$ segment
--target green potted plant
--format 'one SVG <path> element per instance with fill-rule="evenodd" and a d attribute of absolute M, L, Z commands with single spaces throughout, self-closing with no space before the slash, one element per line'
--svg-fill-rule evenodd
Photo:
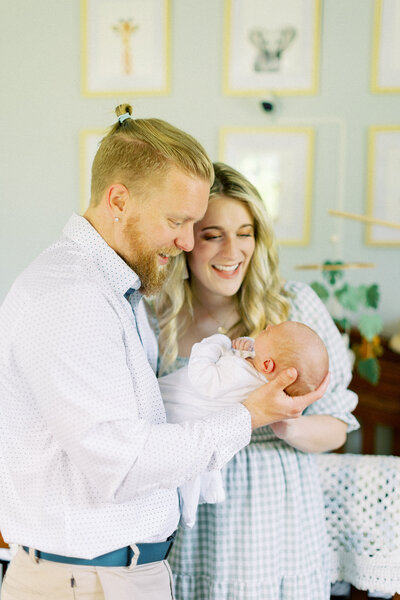
<path fill-rule="evenodd" d="M 338 261 L 324 261 L 322 271 L 322 282 L 315 281 L 310 284 L 313 289 L 327 306 L 338 327 L 349 336 L 352 325 L 356 325 L 360 334 L 361 342 L 352 346 L 355 356 L 355 367 L 359 375 L 374 385 L 379 382 L 380 370 L 378 359 L 382 352 L 379 335 L 383 326 L 381 317 L 377 312 L 380 297 L 378 285 L 352 285 L 345 281 L 344 271 L 345 263 Z"/>

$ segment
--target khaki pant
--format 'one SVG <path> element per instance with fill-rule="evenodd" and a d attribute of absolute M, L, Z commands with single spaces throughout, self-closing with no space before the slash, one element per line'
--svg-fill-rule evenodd
<path fill-rule="evenodd" d="M 95 567 L 79 565 L 67 565 L 44 560 L 37 560 L 33 555 L 29 555 L 20 547 L 18 552 L 12 560 L 7 570 L 1 589 L 1 600 L 135 600 L 173 600 L 172 579 L 170 568 L 166 560 L 132 567 Z"/>

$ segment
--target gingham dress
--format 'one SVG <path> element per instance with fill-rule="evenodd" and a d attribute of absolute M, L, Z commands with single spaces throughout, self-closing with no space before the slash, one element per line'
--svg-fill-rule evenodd
<path fill-rule="evenodd" d="M 251 443 L 237 454 L 226 466 L 222 473 L 227 499 L 221 504 L 204 504 L 199 506 L 196 526 L 190 530 L 180 529 L 169 558 L 174 575 L 176 600 L 328 600 L 330 596 L 330 585 L 327 566 L 327 548 L 324 511 L 317 470 L 313 456 L 296 450 L 277 438 L 268 426 L 254 432 Z M 307 414 L 327 414 L 335 416 L 348 424 L 348 432 L 359 427 L 356 419 L 350 414 L 357 402 L 355 394 L 346 389 L 351 377 L 346 351 L 341 338 L 325 307 L 310 287 L 302 283 L 290 282 L 285 288 L 296 296 L 292 299 L 291 320 L 302 321 L 317 331 L 324 341 L 330 357 L 331 383 L 325 396 L 306 410 Z M 181 367 L 186 359 L 178 359 L 175 368 Z"/>

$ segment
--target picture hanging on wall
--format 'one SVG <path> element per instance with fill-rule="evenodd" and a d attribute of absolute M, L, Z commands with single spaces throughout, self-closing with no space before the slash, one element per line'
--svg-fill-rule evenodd
<path fill-rule="evenodd" d="M 373 92 L 380 93 L 400 93 L 400 4 L 399 0 L 375 0 L 374 32 L 372 66 L 372 78 L 371 87 Z"/>
<path fill-rule="evenodd" d="M 290 94 L 317 94 L 321 8 L 320 0 L 244 0 L 225 0 L 224 93 L 228 95 L 259 95 L 263 93 Z"/>
<path fill-rule="evenodd" d="M 400 126 L 372 126 L 369 130 L 368 173 L 367 200 L 367 215 L 376 219 L 399 225 L 400 215 Z M 367 225 L 366 230 L 366 241 L 367 245 L 392 246 L 400 246 L 400 230 L 395 228 L 381 225 Z"/>
<path fill-rule="evenodd" d="M 153 95 L 169 94 L 170 80 L 169 0 L 94 0 L 81 0 L 82 54 L 82 91 L 85 96 L 99 96 L 128 94 Z"/>
<path fill-rule="evenodd" d="M 314 129 L 309 127 L 289 127 L 243 128 L 222 128 L 220 136 L 220 152 L 221 160 L 232 166 L 245 175 L 260 193 L 269 214 L 274 223 L 274 228 L 280 244 L 305 246 L 310 242 L 310 222 L 312 198 Z"/>
<path fill-rule="evenodd" d="M 84 130 L 80 132 L 79 145 L 80 167 L 80 214 L 83 214 L 89 206 L 90 198 L 91 176 L 91 169 L 94 158 L 101 140 L 107 132 L 103 129 L 92 129 L 90 130 Z"/>

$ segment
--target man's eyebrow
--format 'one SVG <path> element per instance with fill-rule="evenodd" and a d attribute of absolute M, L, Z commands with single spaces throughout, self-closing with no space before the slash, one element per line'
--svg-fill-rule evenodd
<path fill-rule="evenodd" d="M 176 214 L 170 214 L 168 218 L 184 222 L 188 221 L 195 220 L 194 217 L 186 215 L 180 214 L 174 213 Z"/>

